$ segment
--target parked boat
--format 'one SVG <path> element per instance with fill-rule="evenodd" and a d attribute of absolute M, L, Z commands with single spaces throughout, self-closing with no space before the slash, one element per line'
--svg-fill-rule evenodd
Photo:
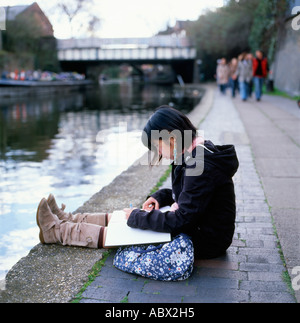
<path fill-rule="evenodd" d="M 42 87 L 63 86 L 71 86 L 86 85 L 90 85 L 94 83 L 90 80 L 74 80 L 58 81 L 60 80 L 52 81 L 29 81 L 25 80 L 23 81 L 19 80 L 1 79 L 0 80 L 0 87 Z"/>
<path fill-rule="evenodd" d="M 83 91 L 88 88 L 92 87 L 95 83 L 90 80 L 71 80 L 39 81 L 27 81 L 4 79 L 0 79 L 0 97 L 19 97 L 38 96 L 52 94 L 68 92 L 79 91 Z"/>

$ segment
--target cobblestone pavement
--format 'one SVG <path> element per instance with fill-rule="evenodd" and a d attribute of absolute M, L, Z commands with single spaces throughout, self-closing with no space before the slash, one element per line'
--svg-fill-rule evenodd
<path fill-rule="evenodd" d="M 210 260 L 195 260 L 193 275 L 188 280 L 180 282 L 160 282 L 124 273 L 114 268 L 112 264 L 114 253 L 110 254 L 99 275 L 83 293 L 81 303 L 117 303 L 121 302 L 136 303 L 198 303 L 202 302 L 219 303 L 263 302 L 284 303 L 296 303 L 295 297 L 285 281 L 286 269 L 280 255 L 271 215 L 259 177 L 256 171 L 249 139 L 231 98 L 221 95 L 216 89 L 212 109 L 199 127 L 204 133 L 206 139 L 212 140 L 215 144 L 234 143 L 239 157 L 240 167 L 234 178 L 236 192 L 237 210 L 236 228 L 233 242 L 226 254 L 222 257 Z M 170 186 L 170 181 L 166 181 L 165 187 Z"/>

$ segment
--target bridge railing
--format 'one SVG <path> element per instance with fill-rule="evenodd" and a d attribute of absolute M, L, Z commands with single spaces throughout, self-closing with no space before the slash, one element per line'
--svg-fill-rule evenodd
<path fill-rule="evenodd" d="M 188 37 L 174 37 L 165 35 L 163 36 L 157 36 L 149 38 L 98 38 L 76 39 L 58 40 L 57 43 L 59 60 L 65 61 L 84 60 L 149 60 L 196 59 L 196 51 Z"/>
<path fill-rule="evenodd" d="M 96 38 L 74 39 L 69 39 L 57 40 L 58 49 L 81 48 L 100 48 L 104 46 L 117 47 L 126 47 L 130 46 L 143 47 L 147 46 L 150 47 L 192 47 L 193 45 L 189 38 L 185 37 L 177 37 L 166 35 L 161 35 L 148 38 Z"/>

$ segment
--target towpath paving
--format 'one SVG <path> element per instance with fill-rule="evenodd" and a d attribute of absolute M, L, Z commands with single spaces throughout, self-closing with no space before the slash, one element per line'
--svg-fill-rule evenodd
<path fill-rule="evenodd" d="M 267 146 L 260 147 L 257 143 L 257 128 L 259 124 L 262 129 L 260 140 L 264 141 L 263 136 L 269 133 L 265 127 L 275 126 L 275 119 L 285 117 L 284 130 L 280 127 L 283 137 L 278 138 L 280 147 L 275 144 L 278 150 L 285 147 L 286 141 L 293 142 L 295 146 L 291 147 L 289 161 L 295 169 L 293 148 L 298 155 L 299 146 L 293 136 L 299 136 L 299 127 L 297 132 L 297 125 L 290 116 L 290 112 L 278 106 L 267 97 L 260 102 L 251 99 L 247 102 L 241 102 L 239 98 L 233 99 L 228 96 L 221 95 L 215 88 L 212 107 L 203 122 L 199 125 L 199 129 L 204 130 L 205 138 L 211 140 L 216 144 L 235 143 L 240 163 L 239 170 L 234 178 L 236 194 L 237 208 L 236 228 L 233 243 L 224 256 L 210 260 L 195 260 L 193 275 L 187 280 L 180 282 L 160 282 L 121 272 L 112 266 L 114 252 L 110 253 L 99 275 L 83 293 L 81 303 L 117 303 L 121 302 L 136 303 L 237 303 L 251 302 L 292 303 L 297 302 L 293 292 L 286 282 L 287 272 L 284 256 L 288 255 L 288 260 L 292 259 L 290 266 L 300 265 L 295 254 L 291 250 L 292 256 L 284 247 L 287 240 L 297 239 L 299 220 L 292 216 L 297 212 L 290 211 L 289 200 L 284 204 L 276 204 L 276 198 L 281 195 L 282 186 L 280 181 L 273 184 L 266 181 L 270 178 L 261 171 L 263 165 L 268 175 L 269 166 L 273 172 L 272 166 L 282 169 L 275 161 Z M 273 224 L 273 216 L 275 220 L 275 224 L 283 249 L 283 256 L 280 252 L 278 237 Z M 256 165 L 254 158 L 258 158 L 259 148 L 266 159 L 258 160 Z M 287 213 L 294 222 L 286 224 L 283 218 Z M 295 174 L 291 169 L 290 175 L 291 183 L 296 183 Z M 170 187 L 170 179 L 165 183 L 165 187 Z M 300 241 L 291 241 L 290 244 L 296 244 Z M 268 135 L 269 144 L 273 144 L 271 139 Z M 289 181 L 281 183 L 288 186 Z M 285 136 L 290 132 L 289 139 Z M 266 118 L 263 124 L 261 118 Z M 278 128 L 273 130 L 278 134 Z M 296 195 L 297 190 L 293 187 Z"/>

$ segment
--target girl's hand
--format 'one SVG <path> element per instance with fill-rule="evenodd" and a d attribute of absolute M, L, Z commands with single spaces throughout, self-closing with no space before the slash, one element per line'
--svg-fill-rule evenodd
<path fill-rule="evenodd" d="M 128 221 L 129 216 L 130 218 L 131 212 L 134 210 L 131 208 L 126 208 L 122 210 L 125 212 L 125 216 Z"/>
<path fill-rule="evenodd" d="M 176 202 L 172 204 L 171 207 L 170 211 L 174 211 L 178 209 L 179 207 L 177 203 Z"/>
<path fill-rule="evenodd" d="M 157 210 L 159 209 L 159 204 L 156 199 L 152 198 L 154 197 L 149 197 L 144 203 L 142 207 L 142 209 L 146 211 L 150 211 L 154 209 Z"/>

